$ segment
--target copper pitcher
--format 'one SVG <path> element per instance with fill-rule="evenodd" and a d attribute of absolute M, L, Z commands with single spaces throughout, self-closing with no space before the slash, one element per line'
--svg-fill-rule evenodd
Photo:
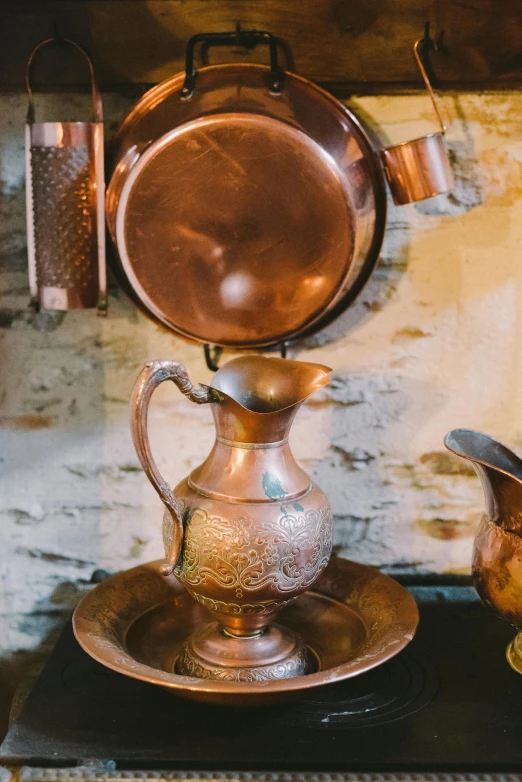
<path fill-rule="evenodd" d="M 297 410 L 307 397 L 330 381 L 329 368 L 316 364 L 250 355 L 231 360 L 216 373 L 210 386 L 193 387 L 185 368 L 176 361 L 154 361 L 147 364 L 138 377 L 131 400 L 131 429 L 137 453 L 145 472 L 166 507 L 163 524 L 163 535 L 167 562 L 162 570 L 166 576 L 173 572 L 197 601 L 208 608 L 216 620 L 197 629 L 184 645 L 176 665 L 176 672 L 199 677 L 244 681 L 254 681 L 302 675 L 315 667 L 309 652 L 295 633 L 272 622 L 279 610 L 313 585 L 328 563 L 332 546 L 332 514 L 326 497 L 294 460 L 288 442 L 289 431 Z M 147 429 L 148 404 L 155 388 L 165 380 L 172 380 L 184 395 L 197 404 L 210 404 L 216 427 L 216 441 L 207 459 L 172 490 L 159 473 L 150 451 Z"/>
<path fill-rule="evenodd" d="M 481 481 L 485 493 L 486 512 L 483 516 L 475 538 L 473 556 L 473 574 L 475 587 L 483 601 L 520 631 L 509 645 L 506 654 L 509 663 L 515 671 L 522 674 L 522 460 L 508 448 L 486 435 L 472 430 L 458 429 L 449 433 L 445 439 L 445 445 L 450 451 L 471 462 Z"/>

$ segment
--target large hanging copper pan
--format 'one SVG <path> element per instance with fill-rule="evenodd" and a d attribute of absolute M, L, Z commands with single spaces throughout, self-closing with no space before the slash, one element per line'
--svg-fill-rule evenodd
<path fill-rule="evenodd" d="M 269 43 L 270 67 L 246 63 L 209 66 L 193 71 L 194 45 L 199 42 L 223 44 L 237 43 L 237 33 L 194 36 L 187 47 L 187 70 L 154 87 L 135 105 L 119 129 L 113 143 L 113 172 L 107 199 L 108 225 L 119 256 L 120 269 L 135 300 L 148 314 L 182 336 L 205 343 L 241 349 L 281 345 L 323 327 L 357 296 L 377 262 L 385 226 L 386 196 L 380 157 L 356 117 L 342 104 L 307 79 L 278 69 L 276 39 L 266 32 L 241 33 L 241 44 Z"/>

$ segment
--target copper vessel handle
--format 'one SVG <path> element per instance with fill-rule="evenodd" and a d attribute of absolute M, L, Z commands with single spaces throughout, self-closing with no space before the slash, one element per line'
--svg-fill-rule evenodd
<path fill-rule="evenodd" d="M 103 123 L 103 112 L 101 95 L 97 84 L 92 61 L 84 49 L 77 43 L 71 39 L 58 37 L 54 37 L 45 40 L 38 44 L 32 52 L 27 63 L 25 78 L 28 97 L 28 103 L 27 124 L 33 124 L 35 121 L 35 110 L 33 90 L 31 84 L 31 74 L 35 57 L 42 48 L 48 45 L 66 44 L 73 47 L 82 54 L 88 64 L 91 82 L 91 91 L 93 106 L 93 122 L 98 123 Z"/>
<path fill-rule="evenodd" d="M 162 476 L 153 458 L 150 447 L 147 424 L 149 403 L 154 390 L 163 382 L 167 380 L 173 381 L 180 391 L 194 403 L 203 404 L 216 401 L 217 395 L 211 387 L 204 386 L 194 387 L 189 378 L 186 368 L 177 361 L 153 361 L 146 364 L 140 373 L 133 389 L 130 404 L 131 430 L 134 445 L 140 462 L 146 475 L 169 512 L 173 521 L 171 550 L 168 563 L 161 568 L 164 574 L 171 573 L 180 553 L 183 537 L 183 508 Z"/>
<path fill-rule="evenodd" d="M 206 46 L 242 46 L 251 49 L 260 44 L 268 45 L 270 59 L 269 90 L 270 94 L 280 95 L 282 87 L 283 73 L 279 65 L 277 48 L 278 40 L 272 33 L 262 30 L 242 30 L 238 23 L 234 32 L 222 32 L 200 33 L 192 36 L 187 43 L 185 59 L 185 80 L 181 92 L 181 98 L 186 100 L 191 98 L 195 88 L 197 72 L 194 66 L 194 51 L 197 44 L 202 44 Z"/>
<path fill-rule="evenodd" d="M 423 38 L 417 40 L 414 44 L 414 54 L 429 96 L 431 100 L 440 125 L 442 133 L 445 133 L 447 129 L 442 117 L 442 114 L 432 85 L 422 56 L 421 49 L 425 43 L 425 39 Z"/>

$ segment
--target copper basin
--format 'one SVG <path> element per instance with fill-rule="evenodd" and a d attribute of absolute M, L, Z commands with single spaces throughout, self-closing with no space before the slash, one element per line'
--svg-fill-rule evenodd
<path fill-rule="evenodd" d="M 359 675 L 381 664 L 401 651 L 413 637 L 418 623 L 418 609 L 412 596 L 394 580 L 371 567 L 336 558 L 332 560 L 313 591 L 301 596 L 279 614 L 280 623 L 301 635 L 315 659 L 316 672 L 289 679 L 253 682 L 200 679 L 175 673 L 176 660 L 183 642 L 194 629 L 211 618 L 207 610 L 193 599 L 174 576 L 164 577 L 160 574 L 160 562 L 151 563 L 117 574 L 99 585 L 78 604 L 73 617 L 74 632 L 79 643 L 92 657 L 113 670 L 131 677 L 158 685 L 177 695 L 196 700 L 222 704 L 250 706 L 292 699 L 310 689 Z"/>

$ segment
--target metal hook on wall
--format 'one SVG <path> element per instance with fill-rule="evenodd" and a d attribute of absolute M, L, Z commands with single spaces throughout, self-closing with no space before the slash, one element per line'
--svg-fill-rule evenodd
<path fill-rule="evenodd" d="M 209 344 L 210 343 L 204 343 L 203 348 L 204 350 L 205 362 L 208 369 L 214 372 L 219 371 L 219 360 L 223 351 L 223 347 Z M 281 357 L 286 359 L 287 355 L 288 342 L 282 342 L 279 347 Z"/>
<path fill-rule="evenodd" d="M 62 42 L 63 38 L 60 33 L 58 24 L 57 20 L 54 20 L 52 30 L 52 38 L 55 43 L 60 43 Z"/>
<path fill-rule="evenodd" d="M 418 41 L 419 55 L 421 58 L 429 80 L 434 88 L 438 88 L 440 85 L 432 64 L 430 56 L 432 52 L 448 54 L 448 48 L 445 42 L 445 29 L 440 30 L 435 39 L 431 36 L 431 22 L 425 21 L 423 36 Z"/>

